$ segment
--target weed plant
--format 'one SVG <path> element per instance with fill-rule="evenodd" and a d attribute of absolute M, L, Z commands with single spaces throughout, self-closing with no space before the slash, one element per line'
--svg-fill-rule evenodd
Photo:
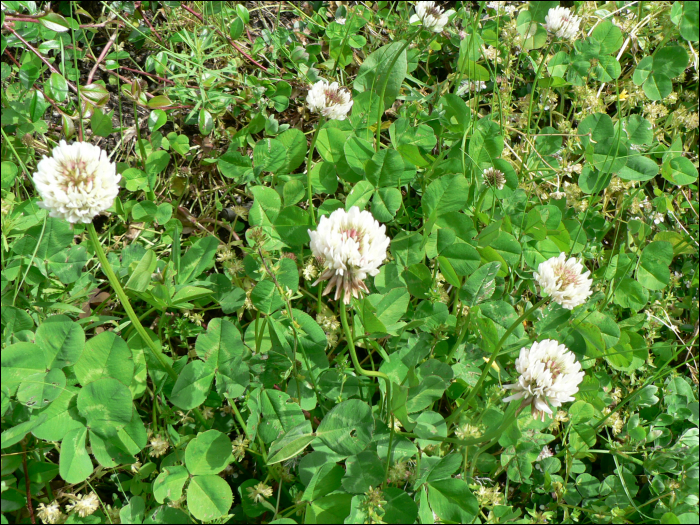
<path fill-rule="evenodd" d="M 1 1 L 2 179 L 2 523 L 698 523 L 698 4 L 694 2 L 437 2 L 47 2 Z M 119 175 L 118 196 L 69 223 L 55 200 L 76 186 L 69 207 L 93 189 L 99 171 L 54 173 L 40 160 L 63 149 L 60 140 L 94 145 L 110 157 L 99 173 Z M 362 210 L 373 215 L 361 228 L 340 222 Z M 330 277 L 346 290 L 323 295 Z M 387 236 L 387 250 L 365 247 Z"/>

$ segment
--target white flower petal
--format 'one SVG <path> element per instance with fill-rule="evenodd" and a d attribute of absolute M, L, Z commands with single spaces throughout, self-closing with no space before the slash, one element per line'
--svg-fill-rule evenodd
<path fill-rule="evenodd" d="M 523 405 L 530 404 L 534 416 L 543 418 L 545 414 L 553 415 L 550 406 L 559 407 L 565 402 L 573 401 L 576 392 L 585 375 L 574 355 L 563 345 L 554 340 L 547 339 L 540 342 L 536 342 L 529 348 L 522 348 L 519 356 L 516 360 L 516 369 L 521 374 L 516 384 L 504 385 L 504 389 L 513 390 L 514 394 L 503 399 L 504 403 L 523 398 Z"/>
<path fill-rule="evenodd" d="M 111 206 L 119 191 L 118 181 L 122 178 L 116 172 L 116 165 L 110 161 L 106 153 L 97 146 L 86 143 L 76 142 L 69 145 L 63 139 L 52 152 L 52 157 L 44 156 L 37 166 L 37 171 L 32 175 L 37 190 L 42 199 L 39 205 L 48 210 L 51 217 L 63 219 L 71 223 L 90 223 L 96 215 L 106 210 Z"/>
<path fill-rule="evenodd" d="M 378 223 L 369 211 L 361 211 L 356 205 L 347 212 L 343 209 L 336 210 L 328 216 L 321 217 L 316 231 L 309 230 L 310 244 L 313 255 L 323 259 L 325 269 L 313 285 L 325 280 L 329 280 L 323 294 L 330 293 L 335 286 L 335 300 L 339 299 L 342 291 L 344 303 L 349 304 L 352 296 L 358 297 L 359 293 L 368 291 L 363 281 L 368 276 L 376 276 L 379 272 L 378 268 L 384 261 L 390 240 L 385 233 L 386 227 Z"/>

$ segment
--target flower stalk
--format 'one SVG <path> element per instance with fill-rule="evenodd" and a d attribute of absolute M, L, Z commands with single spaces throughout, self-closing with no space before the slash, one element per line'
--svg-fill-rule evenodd
<path fill-rule="evenodd" d="M 306 163 L 307 181 L 307 186 L 309 206 L 309 215 L 311 220 L 311 224 L 315 226 L 316 224 L 313 202 L 313 198 L 312 177 L 311 173 L 313 153 L 314 153 L 316 143 L 319 133 L 325 122 L 325 116 L 320 116 L 320 117 L 313 135 L 310 146 Z"/>
<path fill-rule="evenodd" d="M 88 235 L 94 247 L 98 259 L 102 268 L 124 309 L 137 332 L 159 362 L 162 367 L 171 378 L 176 381 L 178 379 L 178 375 L 175 371 L 167 362 L 164 355 L 161 350 L 151 339 L 141 323 L 110 264 L 102 247 L 93 223 L 89 223 L 87 226 Z M 193 412 L 198 422 L 205 427 L 208 427 L 200 411 L 196 407 Z"/>

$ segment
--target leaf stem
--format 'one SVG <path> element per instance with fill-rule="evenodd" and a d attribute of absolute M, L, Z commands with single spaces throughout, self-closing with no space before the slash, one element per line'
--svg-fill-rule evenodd
<path fill-rule="evenodd" d="M 151 351 L 167 374 L 176 382 L 179 376 L 172 367 L 167 362 L 165 356 L 160 349 L 153 341 L 144 328 L 130 303 L 128 298 L 110 264 L 100 243 L 99 238 L 93 223 L 89 223 L 87 226 L 88 235 L 94 247 L 98 259 L 103 270 L 136 331 Z M 198 422 L 205 427 L 209 427 L 208 426 L 200 411 L 194 407 L 193 412 Z"/>

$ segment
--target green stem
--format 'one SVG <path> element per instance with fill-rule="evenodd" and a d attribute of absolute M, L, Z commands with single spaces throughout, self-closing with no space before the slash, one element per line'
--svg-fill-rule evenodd
<path fill-rule="evenodd" d="M 533 106 L 534 102 L 535 92 L 540 74 L 546 60 L 553 44 L 553 40 L 551 40 L 543 56 L 533 81 L 532 89 L 530 95 L 530 100 L 528 112 L 528 138 L 530 135 L 530 122 L 531 124 Z"/>
<path fill-rule="evenodd" d="M 314 132 L 310 146 L 306 164 L 307 176 L 307 186 L 309 205 L 309 213 L 312 225 L 316 225 L 316 222 L 314 214 L 314 208 L 312 200 L 313 198 L 312 177 L 311 175 L 312 159 L 319 132 L 325 122 L 325 117 L 321 116 Z"/>
<path fill-rule="evenodd" d="M 389 446 L 387 453 L 387 464 L 386 468 L 387 476 L 391 458 L 391 447 L 393 439 L 394 430 L 393 425 L 393 411 L 391 408 L 391 379 L 385 374 L 378 371 L 371 371 L 363 369 L 358 360 L 351 330 L 348 323 L 345 303 L 341 299 L 340 304 L 341 323 L 346 337 L 348 346 L 356 373 L 369 377 L 375 377 L 384 379 L 386 383 L 387 395 L 387 405 L 390 411 L 389 413 L 390 417 L 388 418 L 391 425 L 391 432 Z"/>
<path fill-rule="evenodd" d="M 102 268 L 132 324 L 144 342 L 149 348 L 167 374 L 176 382 L 179 376 L 175 371 L 168 363 L 165 356 L 147 333 L 131 305 L 128 298 L 110 264 L 102 247 L 93 223 L 89 223 L 87 229 L 89 237 L 93 245 L 98 259 Z M 208 428 L 208 426 L 205 420 L 197 408 L 192 410 L 199 423 Z"/>
<path fill-rule="evenodd" d="M 485 380 L 489 370 L 498 356 L 503 345 L 512 332 L 537 309 L 549 300 L 549 297 L 545 297 L 522 314 L 506 331 L 496 345 L 477 383 L 462 404 L 446 420 L 447 424 L 452 424 L 459 416 L 464 409 L 469 406 L 470 402 L 480 390 L 482 385 Z"/>

